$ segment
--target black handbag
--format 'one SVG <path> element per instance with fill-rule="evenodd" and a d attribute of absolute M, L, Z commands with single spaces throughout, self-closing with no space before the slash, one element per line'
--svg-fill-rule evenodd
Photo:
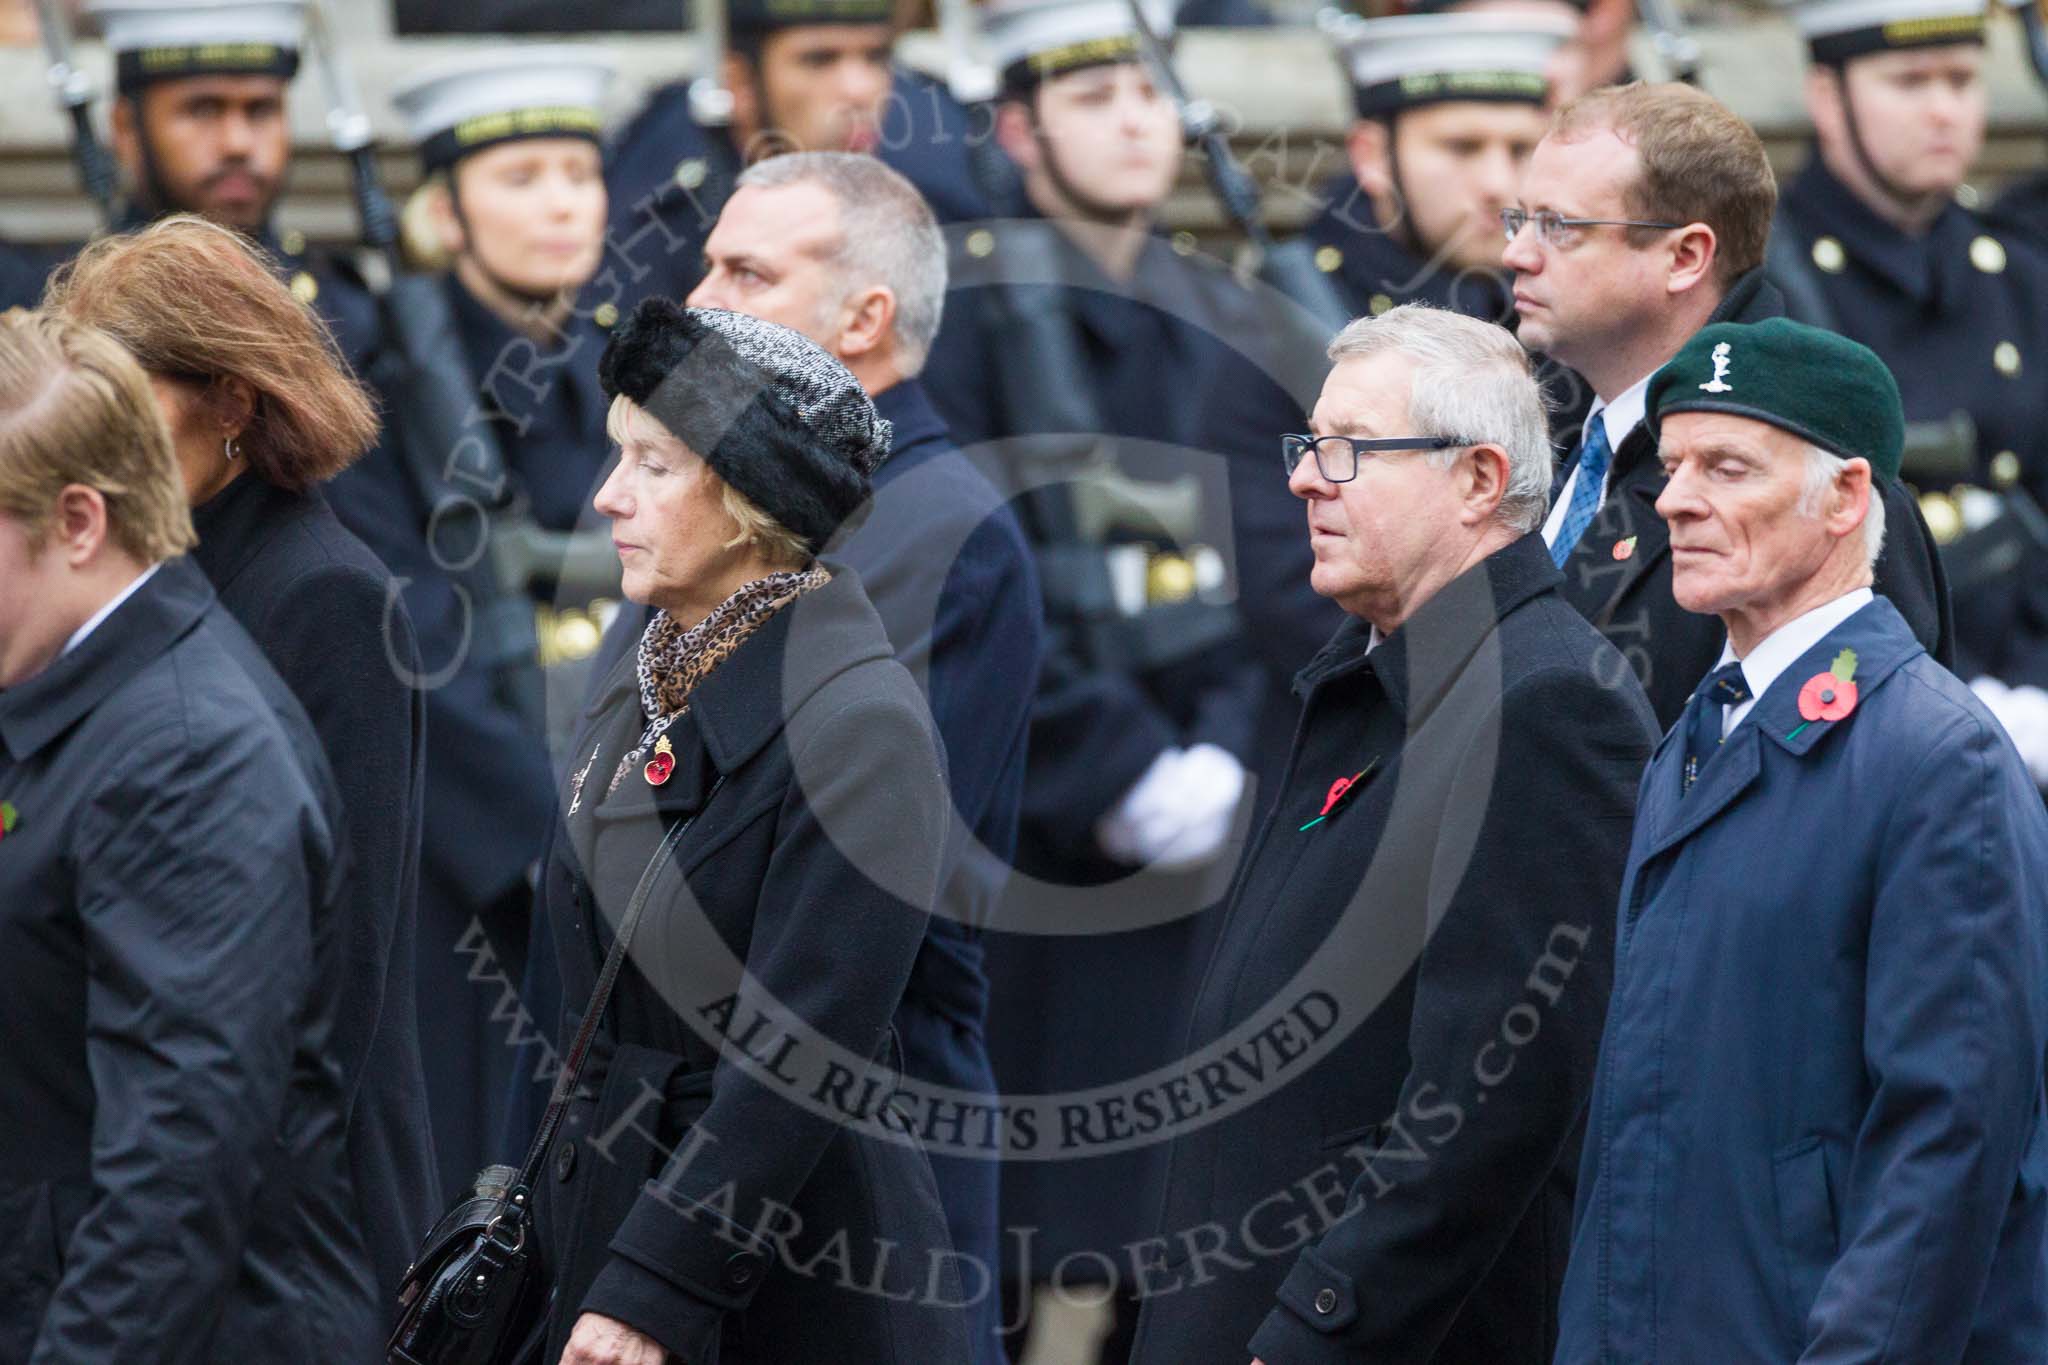
<path fill-rule="evenodd" d="M 387 1344 L 387 1365 L 516 1365 L 533 1357 L 545 1337 L 552 1290 L 537 1259 L 531 1195 L 578 1080 L 646 903 L 677 842 L 694 820 L 694 815 L 671 826 L 640 879 L 604 963 L 583 1020 L 562 1063 L 544 1116 L 521 1166 L 492 1165 L 479 1173 L 472 1187 L 433 1227 L 404 1277 L 399 1294 L 399 1320 Z M 706 805 L 722 783 L 722 776 L 704 799 Z"/>

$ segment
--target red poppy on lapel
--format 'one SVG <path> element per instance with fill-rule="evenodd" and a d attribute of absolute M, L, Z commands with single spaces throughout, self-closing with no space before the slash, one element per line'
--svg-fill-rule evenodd
<path fill-rule="evenodd" d="M 1798 710 L 1804 721 L 1839 721 L 1852 713 L 1858 701 L 1858 690 L 1853 680 L 1857 659 L 1854 649 L 1843 649 L 1829 670 L 1815 675 L 1804 684 L 1798 697 Z"/>
<path fill-rule="evenodd" d="M 672 744 L 665 734 L 656 743 L 654 756 L 648 761 L 643 770 L 644 778 L 650 785 L 659 786 L 669 780 L 675 765 Z"/>
<path fill-rule="evenodd" d="M 1304 832 L 1328 818 L 1345 800 L 1366 775 L 1373 771 L 1378 761 L 1376 756 L 1366 767 L 1350 777 L 1339 777 L 1331 784 L 1320 812 L 1316 817 L 1302 826 L 1298 832 Z"/>

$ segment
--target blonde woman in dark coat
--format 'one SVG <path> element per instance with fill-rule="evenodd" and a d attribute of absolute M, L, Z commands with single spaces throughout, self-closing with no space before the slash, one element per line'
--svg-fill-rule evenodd
<path fill-rule="evenodd" d="M 620 329 L 601 367 L 621 458 L 594 500 L 620 547 L 625 596 L 657 608 L 640 646 L 597 683 L 570 758 L 560 828 L 544 864 L 541 896 L 574 1027 L 630 901 L 646 897 L 629 958 L 537 1191 L 537 1215 L 557 1273 L 546 1361 L 575 1365 L 846 1361 L 940 1365 L 968 1358 L 958 1282 L 927 1158 L 886 1104 L 891 1028 L 938 884 L 949 799 L 926 708 L 850 570 L 816 558 L 821 545 L 867 499 L 869 473 L 889 447 L 889 430 L 845 367 L 796 332 L 743 315 L 651 300 Z"/>

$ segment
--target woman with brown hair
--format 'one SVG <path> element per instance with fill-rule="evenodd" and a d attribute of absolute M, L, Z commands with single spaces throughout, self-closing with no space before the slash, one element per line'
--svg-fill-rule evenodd
<path fill-rule="evenodd" d="M 271 261 L 239 234 L 191 216 L 177 216 L 136 233 L 95 241 L 51 280 L 43 306 L 114 336 L 146 371 L 173 442 L 199 542 L 191 557 L 306 710 L 333 769 L 346 811 L 350 877 L 346 916 L 349 993 L 340 1004 L 329 1049 L 351 1103 L 347 1145 L 358 1210 L 381 1287 L 394 1290 L 437 1205 L 415 1002 L 415 898 L 421 830 L 422 704 L 412 627 L 382 565 L 331 513 L 317 488 L 365 452 L 377 435 L 377 416 L 363 387 L 348 373 L 324 324 L 285 286 Z"/>

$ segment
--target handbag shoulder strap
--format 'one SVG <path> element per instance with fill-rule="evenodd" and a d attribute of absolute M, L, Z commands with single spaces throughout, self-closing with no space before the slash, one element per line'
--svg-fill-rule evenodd
<path fill-rule="evenodd" d="M 622 918 L 575 1037 L 561 1063 L 548 1106 L 520 1170 L 516 1188 L 529 1191 L 540 1175 L 540 1168 L 574 1093 L 600 1020 L 608 1008 L 610 998 L 647 903 L 664 867 L 671 862 L 674 848 L 724 783 L 722 773 L 714 782 L 698 811 L 670 826 L 642 874 Z"/>

